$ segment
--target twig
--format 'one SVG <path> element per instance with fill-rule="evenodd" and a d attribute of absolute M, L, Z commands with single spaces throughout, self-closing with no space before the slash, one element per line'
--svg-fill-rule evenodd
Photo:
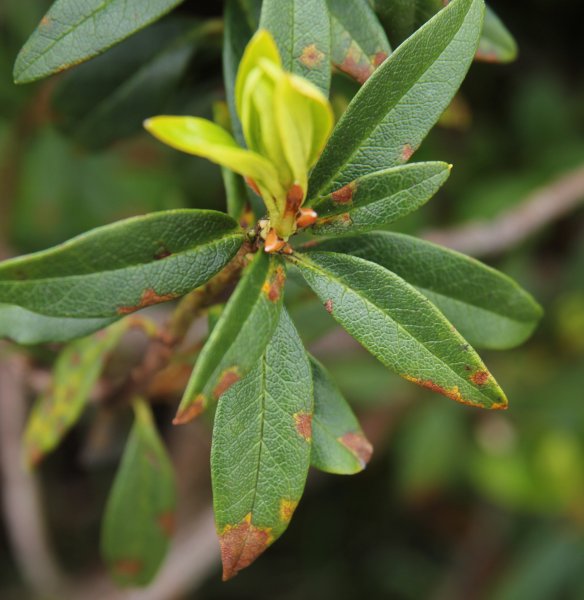
<path fill-rule="evenodd" d="M 485 256 L 497 254 L 516 246 L 547 225 L 563 217 L 584 201 L 584 167 L 580 167 L 561 176 L 550 184 L 535 191 L 517 206 L 505 212 L 488 222 L 472 222 L 461 226 L 438 230 L 430 230 L 423 235 L 426 239 L 462 252 L 476 256 Z"/>
<path fill-rule="evenodd" d="M 0 472 L 4 519 L 15 561 L 23 578 L 38 597 L 50 597 L 51 593 L 60 589 L 63 579 L 58 567 L 55 562 L 47 537 L 42 514 L 42 501 L 35 476 L 24 468 L 21 453 L 21 434 L 25 421 L 26 401 L 25 392 L 26 370 L 24 359 L 16 355 L 6 357 L 1 355 L 5 349 L 0 343 Z"/>

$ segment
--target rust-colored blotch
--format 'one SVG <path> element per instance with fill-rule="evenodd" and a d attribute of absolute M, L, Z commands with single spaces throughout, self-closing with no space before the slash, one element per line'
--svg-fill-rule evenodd
<path fill-rule="evenodd" d="M 270 279 L 264 283 L 262 290 L 271 302 L 276 302 L 280 299 L 281 293 L 285 283 L 285 272 L 282 266 L 278 265 Z"/>
<path fill-rule="evenodd" d="M 324 306 L 325 310 L 330 314 L 334 313 L 333 312 L 333 300 L 329 298 L 325 301 Z"/>
<path fill-rule="evenodd" d="M 333 201 L 338 204 L 347 204 L 351 203 L 356 189 L 356 183 L 352 182 L 348 184 L 333 192 L 332 191 L 331 197 Z"/>
<path fill-rule="evenodd" d="M 295 414 L 294 413 L 294 418 L 296 430 L 301 437 L 308 441 L 312 440 L 312 415 L 304 411 L 301 411 Z"/>
<path fill-rule="evenodd" d="M 159 515 L 157 521 L 159 526 L 163 533 L 167 537 L 171 537 L 175 530 L 176 521 L 174 512 L 169 511 Z"/>
<path fill-rule="evenodd" d="M 310 69 L 316 68 L 322 61 L 324 57 L 324 53 L 317 48 L 316 44 L 313 43 L 305 47 L 300 57 L 300 62 L 305 66 Z"/>
<path fill-rule="evenodd" d="M 414 148 L 409 144 L 405 144 L 402 150 L 402 159 L 405 163 L 406 162 L 413 156 L 414 152 Z"/>
<path fill-rule="evenodd" d="M 364 435 L 360 432 L 349 432 L 338 438 L 338 441 L 353 453 L 358 460 L 362 468 L 365 468 L 369 462 L 373 453 L 373 447 Z"/>
<path fill-rule="evenodd" d="M 249 512 L 242 522 L 237 525 L 227 525 L 219 535 L 223 568 L 223 581 L 227 581 L 236 575 L 240 571 L 254 562 L 267 548 L 273 541 L 271 529 L 258 527 L 252 524 L 252 516 Z"/>
<path fill-rule="evenodd" d="M 317 213 L 311 208 L 302 208 L 299 212 L 299 216 L 297 217 L 296 224 L 298 228 L 304 228 L 312 226 L 316 221 L 318 217 Z"/>
<path fill-rule="evenodd" d="M 114 572 L 120 576 L 125 577 L 133 577 L 140 573 L 143 568 L 143 564 L 141 560 L 135 559 L 121 559 L 112 564 L 112 568 Z"/>
<path fill-rule="evenodd" d="M 273 253 L 281 251 L 286 245 L 286 242 L 277 236 L 275 229 L 270 229 L 267 235 L 264 248 L 265 252 L 269 253 Z"/>
<path fill-rule="evenodd" d="M 181 425 L 186 424 L 198 417 L 204 410 L 207 404 L 207 399 L 203 394 L 199 394 L 191 405 L 184 409 L 180 410 L 172 421 L 173 425 Z"/>
<path fill-rule="evenodd" d="M 285 523 L 289 523 L 292 517 L 294 512 L 298 505 L 298 501 L 288 500 L 290 499 L 281 499 L 280 503 L 279 514 L 281 521 Z"/>
<path fill-rule="evenodd" d="M 485 370 L 478 370 L 470 376 L 470 381 L 474 384 L 478 386 L 482 386 L 486 384 L 489 380 L 490 376 L 489 372 Z"/>
<path fill-rule="evenodd" d="M 368 58 L 364 57 L 361 51 L 353 41 L 346 52 L 344 60 L 338 65 L 339 69 L 354 78 L 358 83 L 363 84 L 370 77 L 374 70 L 374 66 L 370 63 Z"/>
<path fill-rule="evenodd" d="M 153 288 L 148 288 L 143 292 L 139 303 L 134 306 L 122 306 L 117 309 L 118 314 L 123 315 L 130 314 L 146 307 L 172 300 L 177 297 L 173 294 L 167 294 L 161 295 L 155 292 Z"/>
<path fill-rule="evenodd" d="M 236 367 L 231 368 L 226 370 L 222 373 L 220 378 L 218 382 L 213 391 L 213 395 L 215 399 L 219 399 L 219 397 L 225 393 L 231 386 L 241 379 L 241 376 L 238 371 Z"/>

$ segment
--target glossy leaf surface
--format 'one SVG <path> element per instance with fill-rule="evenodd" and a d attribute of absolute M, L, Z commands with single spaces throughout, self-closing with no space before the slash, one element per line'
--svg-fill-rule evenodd
<path fill-rule="evenodd" d="M 138 3 L 132 0 L 79 0 L 72 2 L 68 0 L 56 0 L 41 21 L 18 55 L 14 69 L 14 78 L 16 83 L 27 83 L 66 69 L 95 56 L 161 17 L 183 1 L 181 0 L 150 0 Z"/>
<path fill-rule="evenodd" d="M 327 310 L 346 330 L 387 367 L 406 379 L 461 403 L 483 408 L 502 409 L 507 407 L 506 397 L 478 355 L 427 298 L 395 274 L 369 261 L 347 255 L 325 252 L 309 252 L 294 260 L 307 282 L 319 297 Z"/>
<path fill-rule="evenodd" d="M 470 343 L 482 347 L 494 349 L 511 348 L 524 342 L 533 332 L 542 314 L 541 309 L 531 296 L 509 277 L 465 255 L 413 237 L 391 232 L 378 232 L 360 236 L 354 236 L 326 241 L 319 246 L 319 250 L 341 252 L 366 259 L 388 269 L 414 286 L 436 305 Z"/>
<path fill-rule="evenodd" d="M 235 383 L 249 372 L 257 363 L 269 342 L 278 322 L 283 300 L 283 289 L 286 278 L 284 262 L 277 256 L 270 256 L 261 251 L 256 253 L 253 259 L 214 327 L 199 357 L 179 408 L 175 423 L 180 424 L 188 422 L 204 411 L 211 402 L 215 401 Z"/>
<path fill-rule="evenodd" d="M 161 212 L 129 219 L 93 230 L 52 249 L 0 263 L 0 302 L 16 305 L 47 316 L 86 318 L 106 318 L 126 315 L 145 307 L 179 297 L 204 283 L 229 262 L 242 243 L 242 234 L 237 231 L 237 224 L 225 214 L 213 211 L 197 210 L 178 210 Z"/>
<path fill-rule="evenodd" d="M 229 579 L 251 563 L 285 531 L 302 494 L 310 461 L 311 441 L 311 424 L 313 407 L 312 384 L 309 361 L 300 339 L 287 313 L 282 311 L 279 324 L 265 354 L 251 373 L 228 390 L 220 399 L 215 419 L 211 464 L 216 525 L 221 544 L 224 579 Z"/>
<path fill-rule="evenodd" d="M 174 527 L 176 502 L 176 493 L 173 467 L 157 431 L 150 408 L 143 400 L 137 400 L 134 405 L 135 419 L 107 504 L 102 527 L 101 552 L 113 578 L 122 586 L 146 585 L 153 579 L 165 556 Z"/>

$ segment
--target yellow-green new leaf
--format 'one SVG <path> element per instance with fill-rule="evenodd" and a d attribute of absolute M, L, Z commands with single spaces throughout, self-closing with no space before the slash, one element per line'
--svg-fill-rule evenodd
<path fill-rule="evenodd" d="M 57 447 L 65 435 L 79 419 L 88 401 L 90 392 L 99 378 L 109 354 L 119 342 L 122 335 L 132 324 L 131 320 L 126 319 L 90 337 L 83 338 L 68 345 L 58 358 L 55 366 L 52 385 L 36 402 L 28 419 L 23 440 L 25 460 L 29 467 L 35 466 L 49 453 Z"/>
<path fill-rule="evenodd" d="M 102 529 L 101 549 L 103 557 L 113 578 L 122 586 L 146 585 L 153 579 L 165 556 L 174 527 L 176 502 L 176 488 L 173 467 L 157 431 L 149 406 L 141 399 L 134 402 L 135 421 L 107 503 Z"/>
<path fill-rule="evenodd" d="M 229 133 L 219 126 L 205 119 L 194 117 L 170 116 L 157 116 L 145 121 L 144 126 L 151 134 L 164 143 L 178 150 L 194 155 L 206 158 L 266 186 L 273 195 L 281 194 L 282 190 L 278 181 L 278 175 L 273 165 L 266 159 L 257 153 L 241 148 Z"/>

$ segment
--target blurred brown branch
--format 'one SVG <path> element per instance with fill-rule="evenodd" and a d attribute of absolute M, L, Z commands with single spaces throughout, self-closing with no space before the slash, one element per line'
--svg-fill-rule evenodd
<path fill-rule="evenodd" d="M 580 167 L 561 176 L 549 184 L 535 191 L 515 207 L 502 213 L 491 221 L 473 222 L 450 228 L 429 230 L 422 236 L 431 241 L 474 256 L 487 256 L 501 253 L 516 246 L 551 223 L 567 215 L 584 201 L 584 167 Z"/>

